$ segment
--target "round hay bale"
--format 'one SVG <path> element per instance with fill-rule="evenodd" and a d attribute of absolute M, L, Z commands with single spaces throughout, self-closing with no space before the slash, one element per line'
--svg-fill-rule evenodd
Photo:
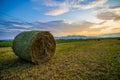
<path fill-rule="evenodd" d="M 27 31 L 23 32 L 17 35 L 15 38 L 13 42 L 13 51 L 14 51 L 16 55 L 25 60 L 30 61 L 31 61 L 36 64 L 42 63 L 47 61 L 51 59 L 51 58 L 54 54 L 55 53 L 56 45 L 54 38 L 50 32 L 46 31 Z"/>

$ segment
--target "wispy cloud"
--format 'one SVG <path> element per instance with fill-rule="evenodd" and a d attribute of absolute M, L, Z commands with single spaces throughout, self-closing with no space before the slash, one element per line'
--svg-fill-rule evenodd
<path fill-rule="evenodd" d="M 97 15 L 98 20 L 99 19 L 106 20 L 120 20 L 120 15 L 114 12 L 103 12 L 105 13 L 101 13 Z"/>
<path fill-rule="evenodd" d="M 110 7 L 106 5 L 102 7 L 97 9 L 97 10 L 94 11 L 97 13 L 96 18 L 103 21 L 103 23 L 101 24 L 96 24 L 92 26 L 89 27 L 92 29 L 99 29 L 99 32 L 102 33 L 109 33 L 120 32 L 120 13 L 117 12 L 120 11 L 120 6 Z"/>
<path fill-rule="evenodd" d="M 13 22 L 7 21 L 6 25 L 7 24 L 9 23 L 9 27 L 0 28 L 0 32 L 19 32 L 26 31 L 35 30 L 46 31 L 50 31 L 54 36 L 58 36 L 73 35 L 95 35 L 114 32 L 120 32 L 118 31 L 120 28 L 120 20 L 113 20 L 111 17 L 111 20 L 106 20 L 106 19 L 99 23 L 87 22 L 89 21 L 74 22 L 66 20 L 58 20 L 54 21 L 42 22 L 38 21 L 27 24 L 17 22 Z M 15 33 L 14 35 L 16 35 Z"/>
<path fill-rule="evenodd" d="M 120 6 L 114 6 L 116 7 L 111 7 L 110 10 L 115 11 L 120 11 Z"/>
<path fill-rule="evenodd" d="M 53 10 L 48 11 L 46 14 L 47 15 L 55 16 L 68 12 L 69 10 L 70 9 L 64 7 L 62 8 L 61 8 Z"/>
<path fill-rule="evenodd" d="M 98 13 L 105 12 L 109 11 L 109 5 L 105 5 L 101 7 L 99 7 L 92 12 L 94 13 Z"/>
<path fill-rule="evenodd" d="M 100 6 L 101 5 L 102 5 L 108 1 L 106 0 L 96 0 L 90 3 L 85 5 L 79 4 L 79 2 L 76 4 L 77 3 L 73 4 L 73 8 L 86 9 L 88 9 Z M 72 5 L 71 4 L 71 6 L 72 6 Z"/>
<path fill-rule="evenodd" d="M 112 32 L 116 31 L 114 32 L 120 32 L 118 31 L 120 28 L 120 14 L 115 11 L 119 11 L 119 6 L 113 7 L 109 7 L 105 6 L 107 7 L 104 6 L 103 7 L 98 9 L 97 12 L 99 12 L 96 16 L 97 19 L 102 20 L 103 20 L 103 23 L 101 24 L 97 24 L 93 26 L 92 26 L 89 28 L 96 29 L 100 29 L 100 32 L 103 33 L 108 32 L 108 33 Z M 104 9 L 105 8 L 107 9 Z"/>
<path fill-rule="evenodd" d="M 45 31 L 49 31 L 55 35 L 56 36 L 70 35 L 80 32 L 80 31 L 88 29 L 90 26 L 94 25 L 94 23 L 89 22 L 85 21 L 78 23 L 73 22 L 65 20 L 59 20 L 55 21 L 43 22 L 36 21 L 38 22 L 33 22 L 30 24 L 25 25 L 24 22 L 22 25 L 22 22 L 20 26 L 18 23 L 19 22 L 15 22 L 11 23 L 13 22 L 7 22 L 10 23 L 10 27 L 5 27 L 0 29 L 1 32 L 10 32 L 21 31 L 19 32 L 23 31 L 36 30 Z"/>
<path fill-rule="evenodd" d="M 82 9 L 89 9 L 100 6 L 101 5 L 102 5 L 108 1 L 106 0 L 94 0 L 88 3 L 87 1 L 88 0 L 65 0 L 61 1 L 53 0 L 42 0 L 43 1 L 45 6 L 53 8 L 53 9 L 47 12 L 46 15 L 56 16 L 59 15 L 63 14 L 70 11 L 74 9 L 79 9 L 77 10 Z M 41 3 L 41 0 L 36 0 L 34 0 L 39 2 L 40 1 Z M 83 3 L 87 3 L 88 4 L 81 4 Z"/>
<path fill-rule="evenodd" d="M 0 27 L 0 31 L 3 32 L 8 32 L 21 31 L 25 31 L 29 29 L 29 28 L 33 26 L 31 23 L 27 23 L 16 21 L 8 20 L 10 21 L 6 20 L 0 20 L 1 24 L 0 24 L 2 27 L 1 29 Z"/>
<path fill-rule="evenodd" d="M 13 27 L 20 28 L 27 28 L 25 29 L 32 27 L 31 25 L 27 25 L 23 24 L 22 25 L 16 24 L 12 24 Z"/>
<path fill-rule="evenodd" d="M 115 12 L 111 11 L 106 11 L 108 12 L 104 12 L 97 14 L 97 16 L 96 17 L 101 20 L 102 20 L 104 21 L 100 24 L 96 24 L 92 26 L 89 27 L 92 29 L 99 29 L 99 32 L 102 33 L 109 33 L 120 32 L 119 29 L 120 31 L 120 15 Z"/>
<path fill-rule="evenodd" d="M 119 13 L 120 15 L 120 6 L 117 6 L 111 7 L 108 5 L 104 5 L 100 7 L 99 7 L 93 11 L 95 12 L 93 13 L 97 13 L 110 12 Z"/>

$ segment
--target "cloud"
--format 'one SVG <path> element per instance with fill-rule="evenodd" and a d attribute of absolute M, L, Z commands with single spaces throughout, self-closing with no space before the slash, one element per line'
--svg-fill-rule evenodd
<path fill-rule="evenodd" d="M 96 18 L 103 21 L 102 23 L 96 24 L 92 26 L 88 27 L 91 29 L 96 29 L 94 30 L 99 29 L 99 33 L 103 33 L 101 34 L 106 33 L 115 33 L 113 32 L 117 33 L 115 32 L 120 32 L 119 29 L 120 31 L 120 14 L 116 12 L 119 11 L 119 6 L 113 7 L 104 6 L 100 8 L 98 8 L 95 12 L 97 13 Z"/>
<path fill-rule="evenodd" d="M 47 0 L 49 1 L 44 1 L 45 5 L 51 7 L 64 7 L 62 6 L 66 7 L 71 8 L 83 9 L 87 9 L 94 8 L 94 7 L 102 5 L 108 1 L 106 0 L 96 0 L 89 2 L 91 3 L 85 4 L 81 4 L 84 2 L 88 3 L 87 2 L 89 1 L 85 0 L 67 0 L 60 2 L 52 0 Z"/>
<path fill-rule="evenodd" d="M 95 12 L 93 13 L 97 13 L 110 12 L 119 13 L 120 15 L 120 6 L 109 7 L 109 5 L 104 5 L 100 7 L 99 7 L 93 11 Z"/>
<path fill-rule="evenodd" d="M 61 6 L 61 3 L 57 1 L 53 0 L 42 0 L 42 2 L 44 2 L 44 6 L 45 5 L 49 7 L 60 6 Z M 41 1 L 41 0 L 37 0 L 40 1 Z"/>
<path fill-rule="evenodd" d="M 33 25 L 30 23 L 18 21 L 16 20 L 17 21 L 13 20 L 2 20 L 1 18 L 0 22 L 0 26 L 1 24 L 2 26 L 12 28 L 13 27 L 25 29 L 31 27 L 30 25 Z"/>
<path fill-rule="evenodd" d="M 105 12 L 109 11 L 109 5 L 105 5 L 103 6 L 98 8 L 93 11 L 93 13 L 98 13 Z"/>
<path fill-rule="evenodd" d="M 42 22 L 38 21 L 30 23 L 25 25 L 24 23 L 19 24 L 19 22 L 13 22 L 13 23 L 8 21 L 6 24 L 10 23 L 9 24 L 10 26 L 8 27 L 0 28 L 0 31 L 3 32 L 13 32 L 20 31 L 18 32 L 25 31 L 36 30 L 45 31 L 49 31 L 55 35 L 56 36 L 71 35 L 74 33 L 74 34 L 83 31 L 81 30 L 85 30 L 87 29 L 91 26 L 95 24 L 90 22 L 85 21 L 78 23 L 73 22 L 65 20 L 58 20 L 56 21 Z"/>
<path fill-rule="evenodd" d="M 96 29 L 97 30 L 93 29 L 93 30 L 88 27 L 90 27 L 96 24 L 97 23 L 94 23 L 86 21 L 78 22 L 74 22 L 63 20 L 57 20 L 59 21 L 54 21 L 46 22 L 43 24 L 45 25 L 37 26 L 36 25 L 37 29 L 40 29 L 41 26 L 43 27 L 42 30 L 47 30 L 51 32 L 53 32 L 51 33 L 55 36 L 59 36 L 72 35 L 81 35 L 79 34 L 84 35 L 96 35 L 94 34 L 95 32 L 96 31 L 98 30 Z M 40 25 L 42 23 L 38 24 Z M 94 30 L 94 33 L 93 32 Z"/>
<path fill-rule="evenodd" d="M 120 20 L 120 16 L 119 16 L 115 18 L 115 22 L 116 21 Z"/>
<path fill-rule="evenodd" d="M 62 8 L 61 8 L 53 10 L 47 12 L 46 15 L 48 15 L 55 16 L 60 15 L 69 11 L 69 9 L 64 7 Z"/>
<path fill-rule="evenodd" d="M 101 13 L 97 15 L 97 18 L 103 20 L 120 20 L 120 15 L 116 14 L 118 13 L 112 12 L 103 12 L 105 13 Z"/>
<path fill-rule="evenodd" d="M 102 5 L 108 1 L 106 0 L 96 0 L 86 5 L 78 4 L 74 3 L 76 4 L 73 4 L 73 8 L 86 9 L 88 9 L 100 6 L 101 5 Z M 72 5 L 71 4 L 71 6 L 72 6 Z"/>
<path fill-rule="evenodd" d="M 29 28 L 33 26 L 34 25 L 30 23 L 26 23 L 17 21 L 8 20 L 10 21 L 4 20 L 0 20 L 1 24 L 0 22 L 0 26 L 2 26 L 2 28 L 0 28 L 0 31 L 4 32 L 8 32 L 21 31 L 27 31 L 29 29 L 31 29 Z"/>
<path fill-rule="evenodd" d="M 74 35 L 95 35 L 104 33 L 119 32 L 118 30 L 120 30 L 120 21 L 108 20 L 98 23 L 96 23 L 85 21 L 77 22 L 73 22 L 66 20 L 58 20 L 54 21 L 42 22 L 39 21 L 33 22 L 25 25 L 25 24 L 24 23 L 20 23 L 16 21 L 17 22 L 6 21 L 8 25 L 8 22 L 10 26 L 9 27 L 7 26 L 0 28 L 0 32 L 4 33 L 19 32 L 25 31 L 36 30 L 45 31 L 49 31 L 55 36 L 59 36 Z M 20 25 L 24 25 L 24 26 L 22 26 Z M 15 33 L 14 36 L 16 35 Z"/>
<path fill-rule="evenodd" d="M 96 9 L 94 12 L 97 13 L 96 17 L 97 19 L 102 20 L 105 22 L 110 20 L 111 22 L 111 20 L 115 21 L 119 21 L 120 19 L 120 6 L 109 7 L 109 5 L 105 5 L 101 7 Z"/>
<path fill-rule="evenodd" d="M 30 25 L 24 25 L 26 24 L 22 25 L 16 24 L 12 24 L 13 27 L 20 28 L 29 28 L 33 26 Z"/>
<path fill-rule="evenodd" d="M 38 1 L 36 2 L 42 3 L 43 2 L 45 6 L 50 7 L 53 9 L 49 11 L 46 13 L 46 15 L 57 16 L 65 13 L 70 11 L 74 9 L 79 9 L 77 10 L 82 9 L 89 9 L 97 7 L 101 5 L 102 5 L 108 1 L 106 0 L 94 0 L 90 2 L 87 0 L 65 0 L 61 1 L 57 0 L 59 1 L 55 0 L 33 0 L 34 2 Z M 87 4 L 82 4 L 85 3 Z"/>
<path fill-rule="evenodd" d="M 110 10 L 115 11 L 116 11 L 120 10 L 120 6 L 114 6 L 116 7 L 111 7 Z"/>
<path fill-rule="evenodd" d="M 96 31 L 96 29 L 100 31 L 97 31 L 101 34 L 111 33 L 115 33 L 120 32 L 120 21 L 108 20 L 105 21 L 101 24 L 96 24 L 92 26 L 88 27 L 93 30 L 95 29 Z M 97 34 L 98 34 L 98 33 L 97 32 Z"/>

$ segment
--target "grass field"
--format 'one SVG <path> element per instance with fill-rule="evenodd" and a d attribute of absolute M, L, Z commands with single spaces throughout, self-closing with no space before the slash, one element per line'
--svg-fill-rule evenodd
<path fill-rule="evenodd" d="M 12 48 L 10 47 L 0 47 L 0 79 L 3 80 L 119 80 L 120 78 L 120 40 L 116 39 L 101 39 L 100 41 L 98 40 L 66 40 L 60 41 L 62 40 L 57 41 L 57 45 L 56 52 L 54 56 L 50 61 L 43 64 L 38 65 L 34 65 L 33 63 L 22 60 L 17 57 L 12 50 Z"/>
<path fill-rule="evenodd" d="M 0 47 L 11 47 L 12 45 L 12 41 L 0 41 Z"/>

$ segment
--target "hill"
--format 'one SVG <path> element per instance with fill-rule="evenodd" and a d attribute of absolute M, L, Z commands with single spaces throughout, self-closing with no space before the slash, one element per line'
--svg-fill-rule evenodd
<path fill-rule="evenodd" d="M 111 34 L 106 34 L 95 36 L 89 36 L 77 35 L 69 35 L 67 36 L 55 37 L 55 39 L 66 39 L 64 40 L 71 39 L 90 39 L 103 38 L 116 38 L 120 37 L 120 33 L 113 33 Z"/>

